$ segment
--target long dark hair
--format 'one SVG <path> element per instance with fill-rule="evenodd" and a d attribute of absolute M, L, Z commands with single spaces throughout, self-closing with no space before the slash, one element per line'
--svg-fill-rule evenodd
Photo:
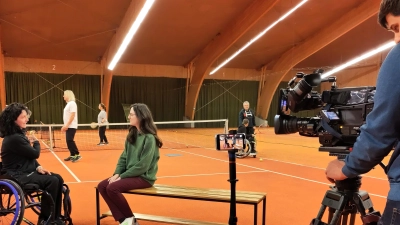
<path fill-rule="evenodd" d="M 106 111 L 106 107 L 105 104 L 101 103 L 100 102 L 100 107 L 101 105 L 102 109 L 104 109 L 104 111 Z"/>
<path fill-rule="evenodd" d="M 17 133 L 22 133 L 24 132 L 15 122 L 22 112 L 24 110 L 26 111 L 29 116 L 31 113 L 29 109 L 23 104 L 19 103 L 12 103 L 6 107 L 0 114 L 0 137 L 4 138 L 6 136 L 11 135 Z"/>
<path fill-rule="evenodd" d="M 140 131 L 141 132 L 145 134 L 153 134 L 156 140 L 156 145 L 160 148 L 161 148 L 163 144 L 160 138 L 158 137 L 157 132 L 157 128 L 155 124 L 154 123 L 151 111 L 149 109 L 146 104 L 140 103 L 136 103 L 132 105 L 131 106 L 131 107 L 135 113 L 139 121 Z M 129 129 L 129 133 L 127 137 L 128 143 L 129 141 L 132 145 L 136 142 L 138 131 L 137 127 L 133 126 L 132 125 Z"/>

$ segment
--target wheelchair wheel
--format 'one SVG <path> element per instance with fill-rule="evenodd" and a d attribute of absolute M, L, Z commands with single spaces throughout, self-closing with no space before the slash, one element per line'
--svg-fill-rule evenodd
<path fill-rule="evenodd" d="M 40 204 L 41 200 L 40 201 L 42 194 L 40 191 L 33 191 L 35 192 L 30 192 L 25 195 L 26 199 L 26 201 L 32 210 L 38 215 L 40 214 L 41 210 Z"/>
<path fill-rule="evenodd" d="M 241 149 L 236 152 L 236 158 L 243 158 L 247 157 L 250 153 L 252 149 L 250 143 L 247 139 L 245 139 L 246 143 L 246 147 L 245 149 Z"/>
<path fill-rule="evenodd" d="M 24 194 L 20 186 L 13 181 L 6 179 L 2 179 L 0 182 L 0 199 L 1 197 L 0 206 L 0 224 L 4 224 L 17 225 L 21 224 L 24 215 L 25 205 Z"/>

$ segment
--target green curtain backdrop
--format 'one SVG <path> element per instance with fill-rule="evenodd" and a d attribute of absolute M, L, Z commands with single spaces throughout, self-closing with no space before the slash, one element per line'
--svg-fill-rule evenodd
<path fill-rule="evenodd" d="M 114 76 L 112 83 L 110 97 L 110 105 L 109 122 L 113 123 L 120 122 L 126 122 L 127 120 L 123 108 L 123 104 L 144 103 L 147 105 L 152 112 L 154 121 L 182 121 L 184 115 L 185 93 L 186 79 L 178 78 L 141 77 Z"/>
<path fill-rule="evenodd" d="M 26 104 L 32 113 L 29 123 L 34 123 L 35 120 L 40 121 L 46 124 L 63 124 L 63 110 L 66 104 L 63 98 L 63 90 L 72 90 L 77 100 L 78 112 L 78 123 L 89 123 L 93 121 L 97 121 L 98 109 L 98 105 L 100 102 L 100 76 L 88 75 L 79 75 L 31 73 L 5 72 L 6 85 L 7 103 L 18 102 Z"/>
<path fill-rule="evenodd" d="M 195 111 L 195 120 L 229 119 L 229 127 L 232 128 L 238 127 L 239 113 L 243 106 L 243 101 L 249 101 L 251 110 L 255 111 L 257 107 L 257 100 L 259 81 L 227 80 L 204 80 L 199 95 Z M 211 127 L 216 125 L 214 124 L 200 125 L 197 127 Z"/>

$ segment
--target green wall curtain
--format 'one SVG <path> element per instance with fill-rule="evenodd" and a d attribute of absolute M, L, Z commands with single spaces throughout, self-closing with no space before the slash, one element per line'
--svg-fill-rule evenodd
<path fill-rule="evenodd" d="M 78 123 L 89 123 L 93 121 L 97 121 L 98 109 L 98 105 L 100 102 L 100 76 L 88 75 L 48 74 L 36 73 L 5 72 L 6 85 L 7 103 L 18 102 L 26 104 L 28 108 L 33 112 L 29 123 L 39 122 L 41 121 L 46 124 L 63 124 L 63 110 L 66 104 L 63 98 L 63 90 L 72 90 L 77 100 L 78 112 Z"/>
<path fill-rule="evenodd" d="M 249 101 L 251 109 L 256 113 L 255 111 L 257 107 L 257 100 L 259 81 L 227 80 L 204 80 L 199 95 L 195 111 L 195 120 L 229 119 L 229 128 L 235 128 L 239 126 L 239 112 L 243 107 L 243 101 Z M 221 125 L 211 123 L 199 125 L 196 127 L 215 127 L 216 125 L 220 126 Z"/>
<path fill-rule="evenodd" d="M 186 79 L 178 78 L 141 77 L 114 76 L 112 83 L 110 97 L 110 105 L 109 122 L 113 123 L 120 122 L 126 122 L 127 120 L 123 108 L 123 104 L 144 103 L 148 106 L 152 113 L 154 121 L 181 121 L 184 115 L 185 93 Z"/>

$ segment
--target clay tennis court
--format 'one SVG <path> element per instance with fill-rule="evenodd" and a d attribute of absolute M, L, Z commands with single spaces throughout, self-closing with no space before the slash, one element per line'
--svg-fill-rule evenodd
<path fill-rule="evenodd" d="M 316 215 L 329 184 L 324 175 L 324 169 L 329 161 L 335 157 L 329 157 L 327 152 L 318 152 L 318 139 L 303 137 L 297 134 L 283 135 L 275 135 L 273 128 L 260 128 L 257 135 L 258 144 L 257 149 L 258 153 L 257 158 L 251 158 L 237 159 L 237 190 L 261 192 L 267 193 L 267 203 L 266 224 L 274 225 L 285 224 L 308 224 Z M 160 158 L 157 184 L 161 184 L 222 189 L 229 189 L 231 185 L 227 181 L 229 177 L 228 153 L 214 150 L 214 134 L 219 133 L 224 130 L 220 128 L 183 128 L 181 129 L 160 129 L 160 135 L 165 141 L 165 147 L 160 149 Z M 59 150 L 51 151 L 44 149 L 39 160 L 42 165 L 50 170 L 61 174 L 71 190 L 73 223 L 77 225 L 96 224 L 95 199 L 95 187 L 98 182 L 112 174 L 122 149 L 110 149 L 111 144 L 103 149 L 94 140 L 92 149 L 81 148 L 82 160 L 76 163 L 64 162 L 63 159 L 69 155 L 67 150 Z M 139 213 L 217 222 L 227 223 L 229 216 L 229 204 L 221 203 L 131 195 L 126 195 L 133 211 Z M 376 209 L 382 211 L 385 203 L 385 197 L 388 191 L 388 183 L 382 168 L 378 167 L 363 177 L 361 189 L 368 191 Z M 238 224 L 245 225 L 253 223 L 253 207 L 245 205 L 237 205 Z M 76 141 L 78 146 L 89 146 L 88 139 L 81 136 L 77 132 Z M 101 219 L 101 225 L 115 224 L 112 217 Z M 26 217 L 35 221 L 36 215 L 27 209 Z M 105 203 L 101 200 L 101 213 L 109 210 Z M 121 132 L 110 129 L 106 133 L 111 137 L 115 131 L 120 136 Z M 139 221 L 141 225 L 162 224 L 144 221 Z M 183 136 L 181 143 L 174 143 L 176 136 Z M 82 134 L 91 132 L 95 135 L 95 130 L 80 130 Z M 110 138 L 109 143 L 114 142 L 114 146 L 122 146 Z M 358 216 L 355 224 L 362 224 Z M 191 143 L 196 146 L 187 146 L 183 143 Z M 262 215 L 260 206 L 258 215 Z"/>

